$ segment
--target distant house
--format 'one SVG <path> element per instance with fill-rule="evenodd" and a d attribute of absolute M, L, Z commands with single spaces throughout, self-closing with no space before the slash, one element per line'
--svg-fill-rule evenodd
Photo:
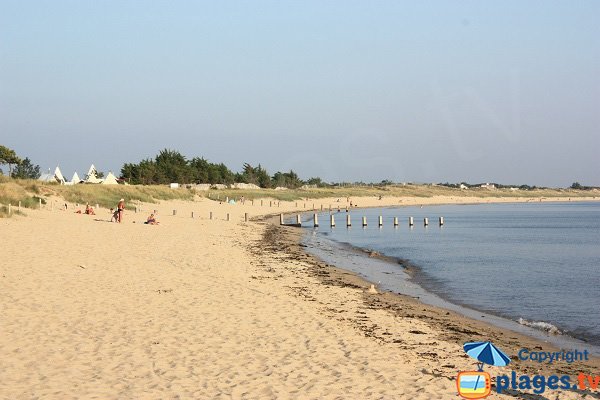
<path fill-rule="evenodd" d="M 479 187 L 486 189 L 492 190 L 496 189 L 495 185 L 494 184 L 486 183 L 484 184 L 483 184 Z"/>
<path fill-rule="evenodd" d="M 465 190 L 469 189 L 469 187 L 461 183 L 459 187 L 461 190 Z"/>

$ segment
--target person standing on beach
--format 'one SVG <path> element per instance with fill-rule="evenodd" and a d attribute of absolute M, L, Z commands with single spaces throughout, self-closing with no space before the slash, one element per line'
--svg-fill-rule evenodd
<path fill-rule="evenodd" d="M 121 198 L 117 206 L 118 216 L 118 218 L 117 219 L 120 224 L 122 221 L 122 219 L 125 206 L 125 203 L 123 198 Z"/>

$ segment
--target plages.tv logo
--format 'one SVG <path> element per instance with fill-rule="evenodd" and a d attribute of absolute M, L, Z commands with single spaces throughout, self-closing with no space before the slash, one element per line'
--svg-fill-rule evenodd
<path fill-rule="evenodd" d="M 487 372 L 483 371 L 484 364 L 495 366 L 505 366 L 509 364 L 510 360 L 508 356 L 490 342 L 471 342 L 465 343 L 463 347 L 465 352 L 471 357 L 477 360 L 477 371 L 463 371 L 458 374 L 457 379 L 457 389 L 460 396 L 466 399 L 481 399 L 487 397 L 491 392 L 491 375 Z"/>

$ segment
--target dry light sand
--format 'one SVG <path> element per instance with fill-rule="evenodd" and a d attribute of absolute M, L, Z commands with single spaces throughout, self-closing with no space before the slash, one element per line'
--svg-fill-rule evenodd
<path fill-rule="evenodd" d="M 166 202 L 159 205 L 146 205 L 143 213 L 126 212 L 123 224 L 109 223 L 109 211 L 100 209 L 97 216 L 80 215 L 58 210 L 27 211 L 27 216 L 0 220 L 0 399 L 407 399 L 457 399 L 454 377 L 458 371 L 473 369 L 473 360 L 465 357 L 457 343 L 440 339 L 439 330 L 416 318 L 402 318 L 387 311 L 365 307 L 363 289 L 325 285 L 305 272 L 308 264 L 302 259 L 267 257 L 250 249 L 260 245 L 267 223 L 243 222 L 244 211 L 252 216 L 293 210 L 295 203 L 281 203 L 281 208 L 244 204 L 228 205 L 204 199 L 196 202 Z M 367 315 L 370 321 L 399 339 L 383 341 L 366 335 L 345 319 L 332 316 L 343 312 L 347 315 Z M 359 199 L 355 201 L 362 206 L 400 203 L 399 199 Z M 150 209 L 158 209 L 159 227 L 142 224 Z M 402 204 L 458 201 L 459 199 L 402 199 Z M 580 398 L 574 392 L 560 396 L 546 391 L 547 398 Z M 214 220 L 208 220 L 209 211 L 214 211 Z M 440 374 L 442 364 L 450 373 Z M 225 221 L 225 213 L 231 213 L 231 221 Z M 318 206 L 332 200 L 314 201 Z M 489 368 L 492 375 L 502 371 Z"/>

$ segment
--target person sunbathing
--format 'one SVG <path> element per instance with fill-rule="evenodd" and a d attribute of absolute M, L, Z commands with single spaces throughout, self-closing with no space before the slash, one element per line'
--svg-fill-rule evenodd
<path fill-rule="evenodd" d="M 95 213 L 93 207 L 92 207 L 88 204 L 86 204 L 85 214 L 90 215 L 95 215 Z"/>
<path fill-rule="evenodd" d="M 152 214 L 147 218 L 147 222 L 146 220 L 145 224 L 154 225 L 158 225 L 159 223 L 156 219 L 154 214 Z"/>

